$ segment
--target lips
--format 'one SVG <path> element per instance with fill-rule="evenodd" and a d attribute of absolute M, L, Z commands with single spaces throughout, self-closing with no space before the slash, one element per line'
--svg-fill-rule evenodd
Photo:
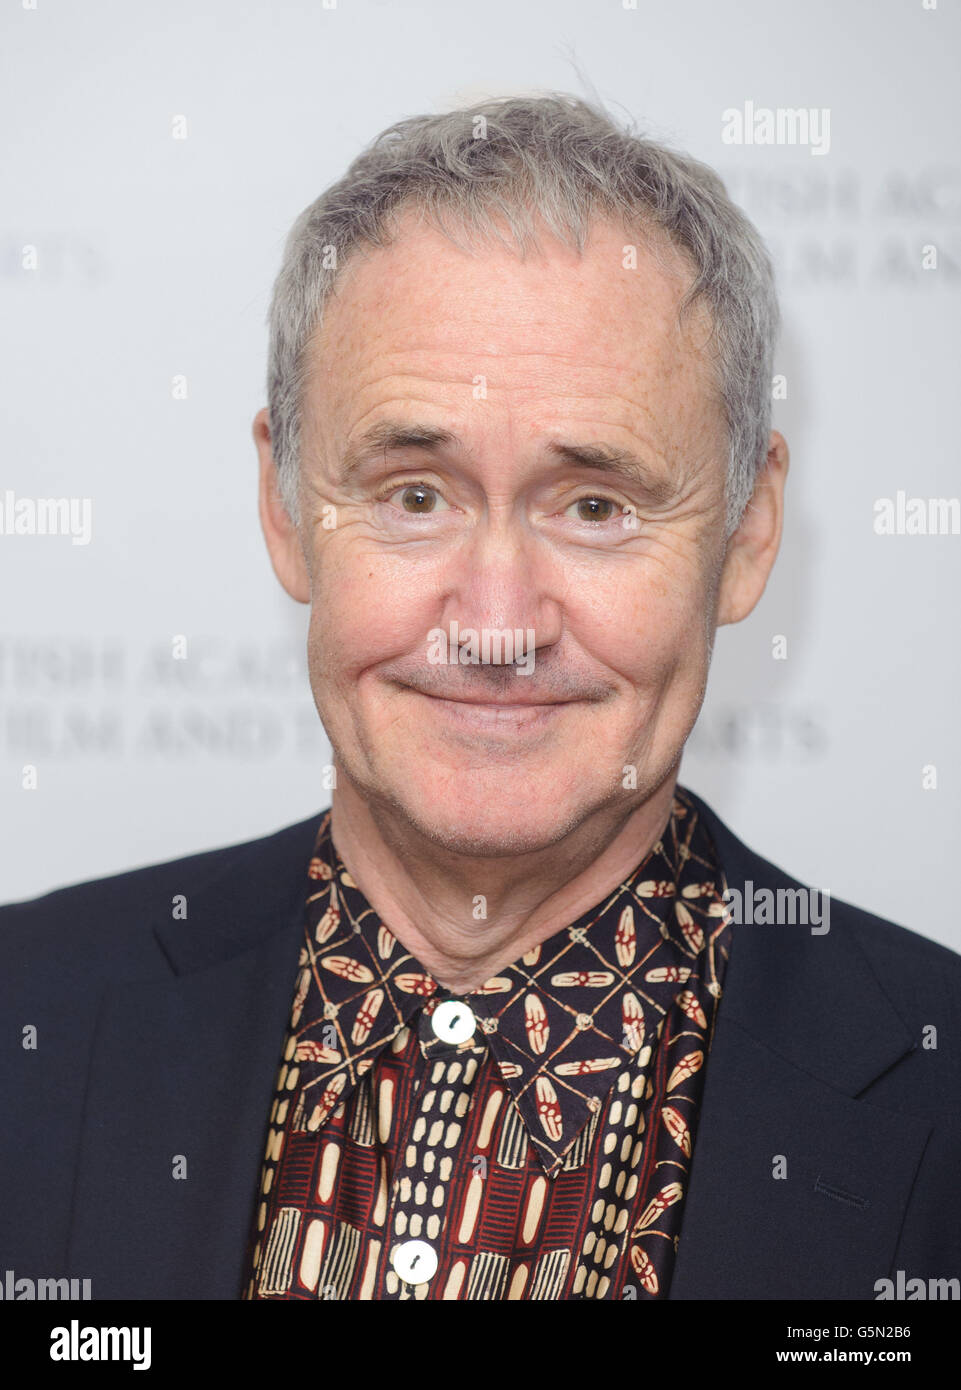
<path fill-rule="evenodd" d="M 504 700 L 477 698 L 471 696 L 443 695 L 417 691 L 429 698 L 442 700 L 448 703 L 470 705 L 485 708 L 518 709 L 525 708 L 546 708 L 572 702 L 564 700 L 554 700 L 539 698 L 531 698 L 519 699 L 515 697 L 508 700 Z"/>
<path fill-rule="evenodd" d="M 432 711 L 436 718 L 455 728 L 459 728 L 471 737 L 497 733 L 510 734 L 512 738 L 523 732 L 533 733 L 548 727 L 558 718 L 561 710 L 574 702 L 568 700 L 545 702 L 538 702 L 529 698 L 522 700 L 479 700 L 471 698 L 428 695 L 411 687 L 411 692 L 431 701 Z"/>

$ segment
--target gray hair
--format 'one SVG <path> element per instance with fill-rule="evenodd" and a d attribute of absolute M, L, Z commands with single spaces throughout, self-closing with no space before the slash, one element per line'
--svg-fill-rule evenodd
<path fill-rule="evenodd" d="M 780 319 L 770 257 L 755 226 L 729 198 L 722 180 L 709 166 L 618 126 L 605 111 L 571 95 L 503 98 L 439 114 L 414 116 L 385 129 L 351 164 L 346 173 L 302 212 L 289 233 L 269 312 L 268 411 L 281 492 L 290 516 L 297 522 L 301 411 L 311 338 L 320 326 L 326 300 L 351 251 L 365 243 L 380 248 L 394 240 L 396 214 L 413 206 L 454 241 L 442 214 L 452 212 L 461 226 L 502 240 L 496 221 L 504 220 L 522 253 L 534 239 L 537 214 L 555 236 L 583 252 L 592 220 L 601 215 L 655 236 L 658 228 L 692 265 L 694 277 L 679 306 L 678 318 L 699 301 L 710 310 L 718 389 L 728 425 L 727 532 L 739 523 L 766 457 L 770 432 L 773 359 Z"/>

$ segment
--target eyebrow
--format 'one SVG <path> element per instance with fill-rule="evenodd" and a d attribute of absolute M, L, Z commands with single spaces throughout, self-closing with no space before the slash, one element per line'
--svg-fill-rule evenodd
<path fill-rule="evenodd" d="M 547 452 L 559 462 L 573 467 L 621 477 L 638 484 L 657 502 L 666 502 L 674 492 L 674 483 L 658 473 L 642 458 L 631 450 L 604 444 L 576 444 L 557 440 L 547 443 Z M 414 448 L 436 453 L 452 448 L 464 449 L 463 443 L 456 434 L 446 429 L 382 420 L 365 431 L 347 446 L 342 457 L 341 478 L 345 482 L 365 464 L 387 454 L 391 450 Z"/>
<path fill-rule="evenodd" d="M 459 447 L 461 443 L 456 435 L 446 430 L 413 425 L 405 425 L 389 420 L 383 420 L 370 427 L 349 444 L 344 452 L 341 463 L 341 480 L 346 481 L 366 463 L 394 449 L 415 448 L 437 452 L 446 447 Z"/>

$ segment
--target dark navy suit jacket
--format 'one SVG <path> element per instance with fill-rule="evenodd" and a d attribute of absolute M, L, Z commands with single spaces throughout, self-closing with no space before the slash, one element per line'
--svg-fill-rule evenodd
<path fill-rule="evenodd" d="M 69 888 L 0 910 L 0 1275 L 90 1278 L 94 1298 L 237 1299 L 240 1293 L 271 1099 L 297 973 L 305 878 L 319 816 L 249 843 Z M 961 956 L 912 932 L 833 900 L 828 934 L 816 935 L 806 926 L 736 925 L 704 1093 L 671 1295 L 675 1299 L 875 1299 L 878 1279 L 961 1278 Z M 794 890 L 801 885 L 745 847 L 700 800 L 730 885 Z M 172 917 L 176 895 L 187 897 L 187 919 Z M 23 1048 L 24 1028 L 36 1027 L 36 1048 Z M 938 1046 L 923 1047 L 925 1027 L 934 1024 Z M 173 1177 L 178 1154 L 186 1158 L 186 1179 Z"/>

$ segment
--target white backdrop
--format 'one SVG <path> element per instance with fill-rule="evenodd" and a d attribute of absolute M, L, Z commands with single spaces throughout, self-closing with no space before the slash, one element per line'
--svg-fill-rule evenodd
<path fill-rule="evenodd" d="M 2 10 L 3 209 L 0 244 L 3 297 L 3 439 L 0 496 L 90 498 L 91 539 L 0 534 L 1 900 L 264 834 L 327 805 L 320 772 L 330 755 L 310 697 L 303 654 L 306 614 L 282 593 L 269 568 L 256 517 L 256 463 L 249 422 L 264 399 L 267 301 L 289 223 L 381 128 L 405 116 L 510 92 L 561 89 L 599 98 L 717 169 L 769 241 L 778 265 L 785 325 L 777 366 L 788 388 L 774 415 L 792 450 L 785 543 L 768 594 L 744 626 L 719 632 L 708 700 L 683 762 L 682 781 L 703 795 L 746 842 L 800 878 L 961 949 L 954 872 L 960 814 L 957 627 L 961 535 L 876 535 L 874 503 L 882 497 L 956 497 L 960 491 L 956 423 L 961 287 L 961 165 L 958 154 L 961 30 L 957 5 L 919 0 L 636 0 L 490 0 L 471 8 L 436 0 L 243 0 L 11 0 Z M 754 106 L 829 110 L 830 148 L 724 144 L 722 112 Z M 170 661 L 174 636 L 188 637 L 190 660 Z M 787 660 L 772 659 L 774 636 L 787 637 Z M 36 767 L 36 789 L 23 789 L 26 765 Z"/>

